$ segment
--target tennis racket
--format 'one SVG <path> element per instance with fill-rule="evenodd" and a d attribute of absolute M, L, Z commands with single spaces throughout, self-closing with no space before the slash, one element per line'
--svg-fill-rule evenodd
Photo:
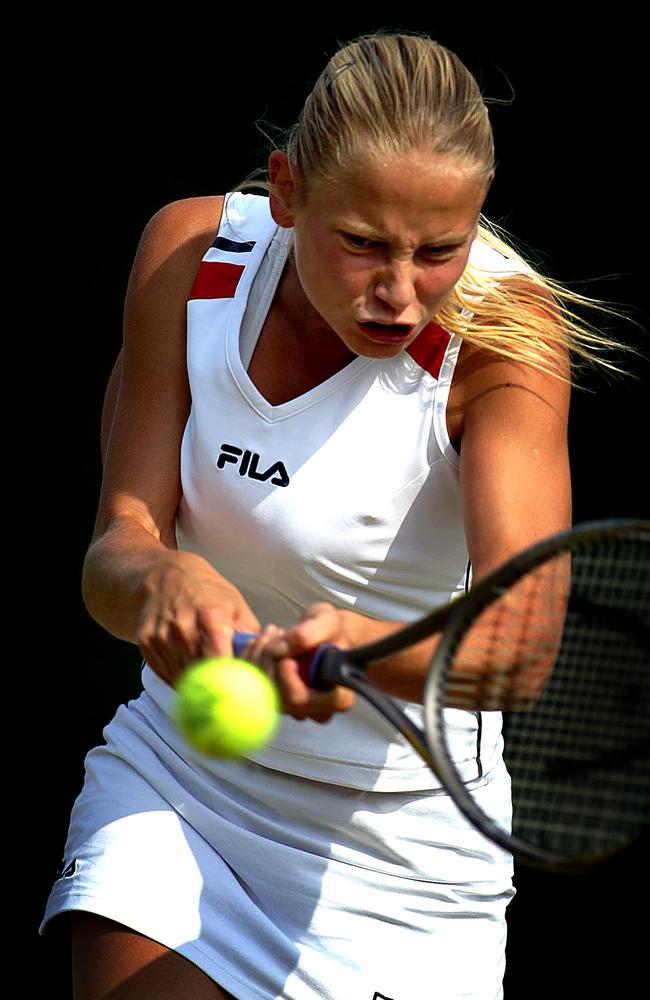
<path fill-rule="evenodd" d="M 372 704 L 408 741 L 429 766 L 466 818 L 482 833 L 524 863 L 553 870 L 579 870 L 624 848 L 647 831 L 650 824 L 650 520 L 593 522 L 553 536 L 521 552 L 459 598 L 377 642 L 345 651 L 326 644 L 300 660 L 301 673 L 309 685 L 320 690 L 346 685 Z M 450 708 L 477 712 L 503 712 L 504 757 L 512 782 L 512 822 L 487 813 L 471 792 L 482 776 L 480 762 L 468 778 L 466 762 L 456 762 L 449 734 Z M 423 696 L 425 731 L 421 731 L 391 698 L 367 680 L 366 667 L 435 634 L 441 633 L 427 676 Z M 234 652 L 240 656 L 251 636 L 236 634 Z"/>

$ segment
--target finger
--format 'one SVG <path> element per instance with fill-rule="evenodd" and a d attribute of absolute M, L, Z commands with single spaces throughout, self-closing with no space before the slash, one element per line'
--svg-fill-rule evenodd
<path fill-rule="evenodd" d="M 168 643 L 161 641 L 156 635 L 138 643 L 139 650 L 145 661 L 158 676 L 167 683 L 172 685 L 182 669 L 182 664 L 173 653 Z"/>
<path fill-rule="evenodd" d="M 181 670 L 183 665 L 187 658 L 187 651 L 185 642 L 174 629 L 171 622 L 163 615 L 151 615 L 143 618 L 137 636 L 138 647 L 147 664 L 166 682 L 172 684 Z"/>
<path fill-rule="evenodd" d="M 295 655 L 328 642 L 343 645 L 343 639 L 341 623 L 338 611 L 333 605 L 323 602 L 311 605 L 302 621 L 292 628 L 287 630 L 286 637 L 289 655 Z"/>
<path fill-rule="evenodd" d="M 345 689 L 340 689 L 341 694 L 337 688 L 337 692 L 322 693 L 318 692 L 313 693 L 307 702 L 299 706 L 287 710 L 287 714 L 299 720 L 308 718 L 320 724 L 328 723 L 336 714 L 349 710 L 354 703 L 355 699 L 354 693 Z"/>
<path fill-rule="evenodd" d="M 275 673 L 275 662 L 276 658 L 273 650 L 275 645 L 283 634 L 284 630 L 276 625 L 270 624 L 262 629 L 260 633 L 249 641 L 245 646 L 242 653 L 243 658 L 264 667 L 271 673 Z"/>
<path fill-rule="evenodd" d="M 197 614 L 197 656 L 204 658 L 210 656 L 232 656 L 232 639 L 234 628 L 232 616 L 228 609 L 221 606 L 208 606 L 200 609 Z"/>
<path fill-rule="evenodd" d="M 354 705 L 356 698 L 355 692 L 348 688 L 338 685 L 331 694 L 333 702 L 333 712 L 339 712 L 347 711 Z"/>
<path fill-rule="evenodd" d="M 276 669 L 276 680 L 285 712 L 297 719 L 311 718 L 316 721 L 327 722 L 335 713 L 349 710 L 354 703 L 355 697 L 354 692 L 346 688 L 339 686 L 328 692 L 320 692 L 308 687 L 299 674 L 296 661 L 291 658 L 286 658 L 278 663 Z"/>
<path fill-rule="evenodd" d="M 298 665 L 293 658 L 285 658 L 275 662 L 275 680 L 280 696 L 284 710 L 295 717 L 303 717 L 303 712 L 307 707 L 314 692 L 306 684 L 301 677 L 298 669 Z"/>
<path fill-rule="evenodd" d="M 261 632 L 261 626 L 258 620 L 247 606 L 236 607 L 233 616 L 233 622 L 236 631 L 251 634 L 257 634 Z"/>

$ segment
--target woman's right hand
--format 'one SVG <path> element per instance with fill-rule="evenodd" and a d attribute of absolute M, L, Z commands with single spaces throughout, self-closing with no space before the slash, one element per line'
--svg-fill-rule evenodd
<path fill-rule="evenodd" d="M 146 593 L 136 637 L 140 652 L 154 671 L 169 684 L 174 684 L 185 668 L 193 662 L 214 655 L 232 656 L 232 631 L 255 633 L 260 632 L 260 624 L 237 588 L 224 579 L 201 557 L 188 552 L 170 551 L 168 557 L 162 560 L 148 575 L 144 583 Z"/>
<path fill-rule="evenodd" d="M 257 637 L 248 643 L 243 653 L 244 658 L 258 664 L 272 679 L 277 687 L 282 706 L 282 712 L 297 720 L 310 719 L 319 723 L 326 723 L 336 714 L 350 710 L 355 702 L 355 693 L 347 687 L 338 686 L 328 691 L 317 690 L 308 686 L 301 675 L 298 659 L 314 651 L 319 645 L 331 643 L 345 648 L 349 645 L 343 631 L 340 611 L 330 604 L 321 602 L 311 606 L 293 628 L 284 629 L 268 624 Z"/>

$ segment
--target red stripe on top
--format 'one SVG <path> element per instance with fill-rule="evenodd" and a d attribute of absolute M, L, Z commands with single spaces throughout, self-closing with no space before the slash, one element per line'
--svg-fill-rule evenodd
<path fill-rule="evenodd" d="M 407 351 L 421 367 L 430 373 L 437 381 L 447 346 L 451 338 L 451 334 L 441 326 L 432 322 L 426 326 L 416 338 L 406 349 Z"/>
<path fill-rule="evenodd" d="M 199 299 L 233 298 L 238 284 L 245 266 L 229 263 L 202 261 L 194 281 L 188 300 Z"/>

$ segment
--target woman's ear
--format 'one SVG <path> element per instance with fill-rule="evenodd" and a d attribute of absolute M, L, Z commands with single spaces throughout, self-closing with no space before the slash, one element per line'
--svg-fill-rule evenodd
<path fill-rule="evenodd" d="M 287 155 L 284 151 L 275 150 L 270 154 L 268 168 L 271 187 L 269 198 L 271 214 L 275 222 L 283 228 L 291 228 L 294 224 L 296 213 L 296 200 L 297 186 L 295 178 L 295 168 L 292 167 Z"/>

